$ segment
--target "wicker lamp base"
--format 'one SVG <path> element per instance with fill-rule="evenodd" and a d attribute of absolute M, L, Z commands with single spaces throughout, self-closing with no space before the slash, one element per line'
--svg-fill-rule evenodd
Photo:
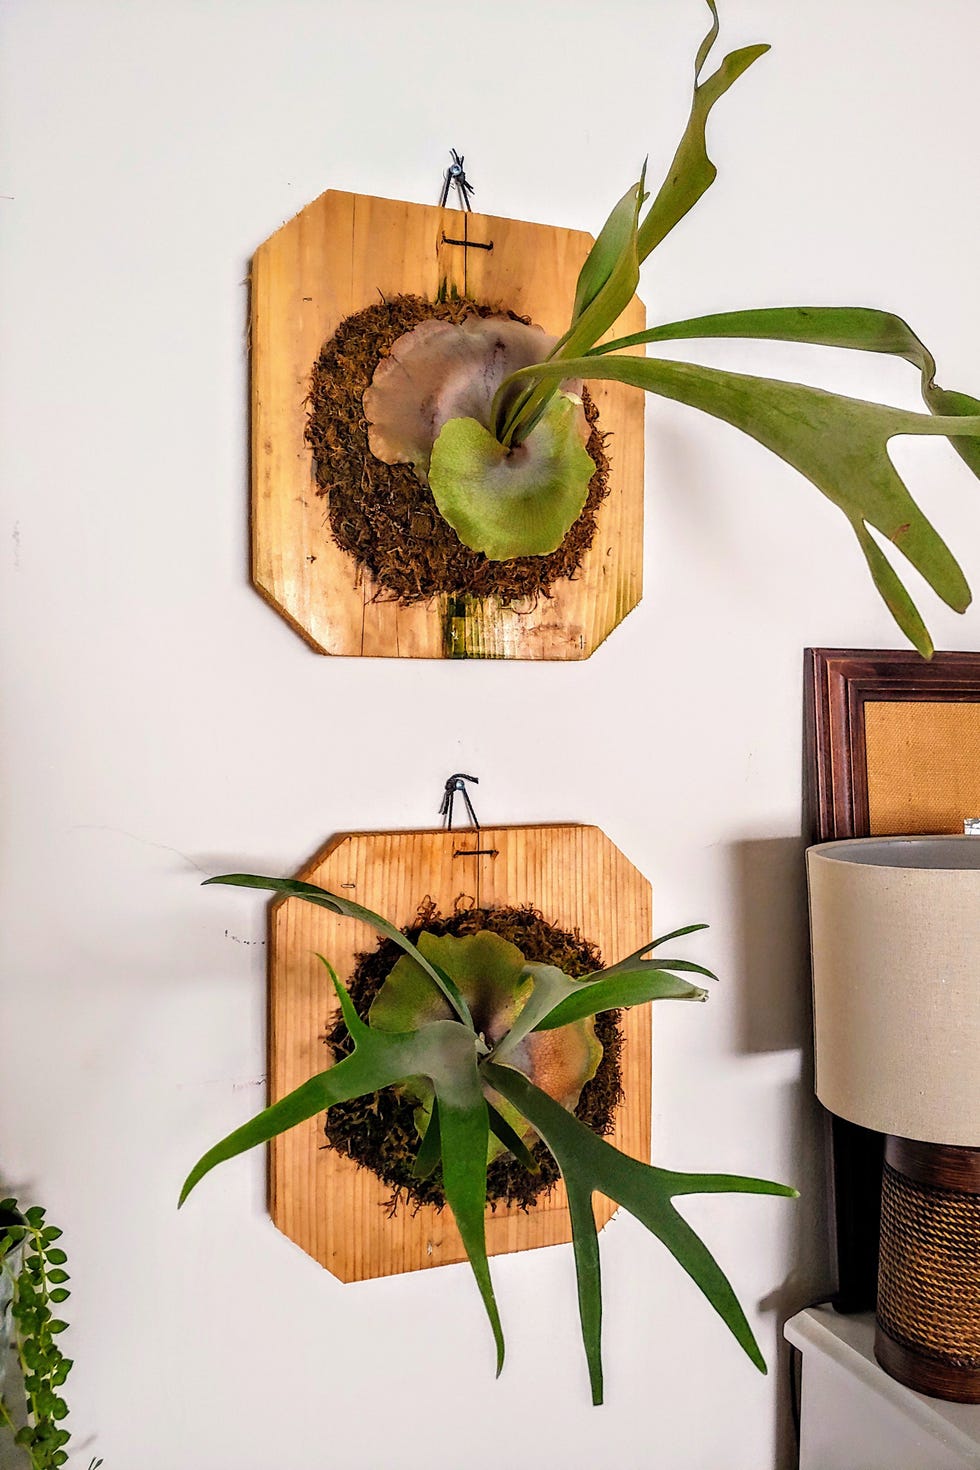
<path fill-rule="evenodd" d="M 980 1403 L 980 1149 L 931 1144 L 888 1137 L 883 1175 L 879 1275 L 875 1355 L 887 1374 L 919 1392 L 957 1402 Z"/>

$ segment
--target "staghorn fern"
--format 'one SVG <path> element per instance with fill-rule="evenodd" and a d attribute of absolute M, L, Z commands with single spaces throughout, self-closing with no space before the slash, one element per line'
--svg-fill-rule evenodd
<path fill-rule="evenodd" d="M 532 972 L 519 948 L 495 933 L 484 930 L 462 938 L 421 933 L 416 944 L 419 954 L 455 981 L 471 1010 L 474 1031 L 488 1047 L 498 1047 L 512 1030 L 536 983 Z M 577 1106 L 583 1086 L 593 1078 L 603 1055 L 591 1013 L 565 1025 L 559 1047 L 546 1032 L 524 1036 L 519 1048 L 518 1064 L 538 1087 L 570 1111 Z M 448 1002 L 433 986 L 427 974 L 409 953 L 397 960 L 370 1007 L 367 1020 L 372 1029 L 403 1034 L 439 1020 L 455 1019 Z M 488 1151 L 488 1163 L 509 1146 L 535 1172 L 539 1172 L 526 1147 L 531 1124 L 497 1096 L 487 1100 L 510 1129 L 506 1143 L 492 1127 Z M 430 1081 L 422 1076 L 400 1086 L 402 1094 L 418 1104 L 414 1120 L 421 1140 L 427 1137 L 436 1106 Z M 438 1158 L 433 1151 L 425 1161 L 434 1168 Z M 520 1151 L 515 1147 L 515 1138 L 525 1145 Z M 432 1144 L 438 1138 L 438 1119 Z"/>
<path fill-rule="evenodd" d="M 736 311 L 664 324 L 614 341 L 601 342 L 638 290 L 640 265 L 709 188 L 718 172 L 706 152 L 705 125 L 713 105 L 769 47 L 757 44 L 730 53 L 711 76 L 701 77 L 719 31 L 716 0 L 706 0 L 713 22 L 696 55 L 692 111 L 665 181 L 647 209 L 644 173 L 615 206 L 581 269 L 568 330 L 556 341 L 498 317 L 459 326 L 429 323 L 398 340 L 364 398 L 372 452 L 387 462 L 410 462 L 463 544 L 498 561 L 556 550 L 583 508 L 593 467 L 586 451 L 579 385 L 585 379 L 618 381 L 682 402 L 736 426 L 794 467 L 843 512 L 857 539 L 875 585 L 901 630 L 924 657 L 932 656 L 932 639 L 906 587 L 873 536 L 874 530 L 896 546 L 948 607 L 963 613 L 971 601 L 970 589 L 952 553 L 913 499 L 888 456 L 888 441 L 898 435 L 944 435 L 976 475 L 980 475 L 980 400 L 938 387 L 932 354 L 899 316 L 866 307 L 792 307 Z M 918 367 L 927 414 L 904 411 L 806 386 L 675 361 L 622 355 L 628 347 L 700 338 L 756 338 L 894 354 Z"/>
<path fill-rule="evenodd" d="M 493 1331 L 499 1376 L 504 1356 L 503 1334 L 489 1270 L 485 1236 L 487 1160 L 497 1149 L 508 1149 L 528 1168 L 536 1167 L 526 1142 L 536 1132 L 553 1155 L 567 1186 L 582 1329 L 594 1404 L 602 1403 L 601 1300 L 598 1241 L 591 1200 L 597 1190 L 630 1212 L 658 1237 L 700 1288 L 756 1366 L 765 1373 L 765 1362 L 732 1288 L 703 1243 L 675 1209 L 673 1199 L 684 1194 L 733 1192 L 795 1196 L 793 1188 L 742 1176 L 674 1173 L 631 1159 L 592 1132 L 569 1111 L 596 1062 L 592 1018 L 599 1013 L 666 998 L 704 1000 L 707 992 L 683 977 L 691 973 L 715 978 L 691 960 L 647 957 L 666 942 L 706 927 L 698 924 L 666 934 L 615 965 L 576 981 L 553 966 L 526 962 L 516 947 L 486 931 L 462 940 L 422 935 L 417 947 L 386 920 L 359 905 L 298 880 L 234 874 L 208 880 L 290 895 L 368 924 L 404 949 L 364 1022 L 328 961 L 320 957 L 331 977 L 354 1048 L 351 1054 L 270 1106 L 205 1153 L 188 1176 L 179 1203 L 213 1167 L 340 1103 L 391 1086 L 403 1088 L 417 1101 L 420 1138 L 414 1169 L 421 1177 L 441 1165 L 446 1200 L 453 1213 Z"/>

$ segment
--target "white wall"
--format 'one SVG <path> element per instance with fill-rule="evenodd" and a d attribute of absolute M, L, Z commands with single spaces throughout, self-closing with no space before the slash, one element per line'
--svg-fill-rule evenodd
<path fill-rule="evenodd" d="M 690 1204 L 745 1300 L 770 1363 L 777 1357 L 778 1319 L 825 1286 L 821 1160 L 809 1085 L 799 852 L 802 647 L 899 646 L 842 518 L 805 483 L 736 432 L 671 404 L 649 406 L 647 599 L 585 665 L 423 664 L 318 659 L 247 585 L 245 279 L 250 252 L 326 186 L 431 200 L 451 144 L 464 151 L 483 210 L 594 230 L 648 150 L 658 179 L 687 113 L 690 62 L 705 21 L 698 0 L 457 3 L 329 0 L 7 0 L 3 13 L 4 225 L 2 775 L 3 977 L 0 1178 L 63 1223 L 73 1266 L 70 1403 L 80 1466 L 97 1450 L 110 1470 L 263 1470 L 272 1465 L 474 1469 L 511 1465 L 760 1469 L 789 1463 L 778 1376 L 758 1377 L 680 1273 L 628 1217 L 604 1233 L 607 1406 L 592 1411 L 577 1337 L 570 1249 L 559 1248 L 494 1263 L 510 1358 L 498 1384 L 476 1293 L 462 1267 L 343 1288 L 276 1232 L 266 1216 L 259 1155 L 226 1166 L 177 1217 L 177 1184 L 202 1148 L 257 1109 L 263 1097 L 264 907 L 257 897 L 198 889 L 201 873 L 243 867 L 288 872 L 338 829 L 428 825 L 446 772 L 475 769 L 485 821 L 596 821 L 653 880 L 659 926 L 711 920 L 700 954 L 724 977 L 708 1008 L 662 1010 L 655 1036 L 655 1157 L 668 1165 L 767 1173 L 799 1184 L 801 1203 L 731 1198 Z M 975 75 L 980 19 L 974 0 L 727 0 L 724 39 L 774 45 L 715 113 L 716 188 L 647 266 L 642 294 L 658 319 L 754 304 L 856 302 L 899 309 L 938 352 L 942 382 L 980 393 Z M 711 360 L 790 376 L 813 369 L 827 386 L 916 405 L 916 375 L 907 365 L 747 346 L 710 350 Z M 980 493 L 949 447 L 934 440 L 897 453 L 977 582 Z M 959 620 L 928 602 L 939 647 L 977 647 L 978 614 Z M 522 739 L 529 718 L 554 739 Z"/>

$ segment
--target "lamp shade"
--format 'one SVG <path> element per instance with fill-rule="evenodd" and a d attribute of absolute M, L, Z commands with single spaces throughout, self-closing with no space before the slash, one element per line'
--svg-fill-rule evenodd
<path fill-rule="evenodd" d="M 980 837 L 881 837 L 833 842 L 812 847 L 807 854 L 810 899 L 817 1096 L 832 1113 L 878 1132 L 926 1142 L 980 1148 Z"/>

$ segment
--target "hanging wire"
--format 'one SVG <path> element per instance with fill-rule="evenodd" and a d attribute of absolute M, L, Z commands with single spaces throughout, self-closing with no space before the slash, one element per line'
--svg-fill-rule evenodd
<path fill-rule="evenodd" d="M 464 158 L 454 148 L 449 151 L 452 161 L 445 172 L 440 200 L 440 207 L 446 207 L 450 188 L 456 187 L 460 208 L 468 212 L 472 210 L 471 195 L 476 191 L 467 179 L 464 170 Z"/>
<path fill-rule="evenodd" d="M 446 780 L 439 814 L 443 817 L 446 830 L 452 830 L 454 802 L 457 794 L 462 796 L 468 818 L 473 826 L 479 831 L 480 825 L 465 784 L 467 781 L 479 785 L 479 778 L 461 773 L 455 773 Z"/>

